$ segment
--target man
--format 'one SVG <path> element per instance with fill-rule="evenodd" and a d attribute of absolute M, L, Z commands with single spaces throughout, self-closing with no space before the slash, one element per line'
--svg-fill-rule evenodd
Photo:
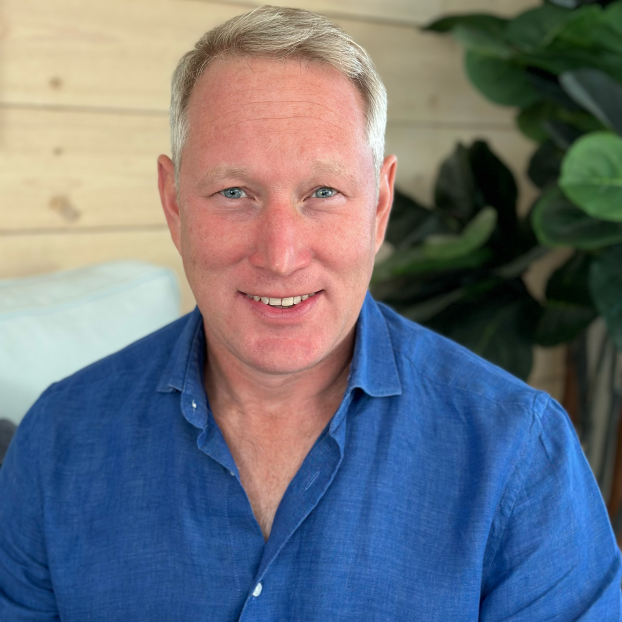
<path fill-rule="evenodd" d="M 199 307 L 190 315 L 47 390 L 21 424 L 0 473 L 0 619 L 4 621 L 308 621 L 620 620 L 621 563 L 604 506 L 567 416 L 556 403 L 456 345 L 401 318 L 366 294 L 375 255 L 382 241 L 391 205 L 396 157 L 383 157 L 386 96 L 367 54 L 333 24 L 309 12 L 263 7 L 209 32 L 181 62 L 174 76 L 171 114 L 173 159 L 158 158 L 159 188 L 166 217 Z"/>

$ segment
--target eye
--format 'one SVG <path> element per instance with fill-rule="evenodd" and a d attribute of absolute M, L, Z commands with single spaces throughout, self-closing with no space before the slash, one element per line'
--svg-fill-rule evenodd
<path fill-rule="evenodd" d="M 232 187 L 218 192 L 227 198 L 233 199 L 246 198 L 249 196 L 240 188 L 236 187 Z"/>
<path fill-rule="evenodd" d="M 338 192 L 334 189 L 329 187 L 321 187 L 316 190 L 311 197 L 318 198 L 329 198 L 334 196 Z"/>

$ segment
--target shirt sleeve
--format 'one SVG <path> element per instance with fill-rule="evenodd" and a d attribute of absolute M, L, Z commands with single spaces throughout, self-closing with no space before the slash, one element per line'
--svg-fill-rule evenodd
<path fill-rule="evenodd" d="M 622 561 L 600 492 L 580 446 L 571 422 L 559 404 L 549 399 L 540 413 L 536 413 L 531 432 L 498 509 L 484 561 L 482 591 L 480 605 L 480 620 L 484 622 L 511 621 L 600 622 L 622 621 L 621 598 Z"/>
<path fill-rule="evenodd" d="M 37 450 L 40 444 L 36 428 L 36 418 L 27 416 L 17 430 L 0 471 L 0 620 L 8 622 L 51 622 L 59 619 L 48 566 L 43 524 L 44 520 L 44 506 L 40 480 L 38 476 L 39 456 Z"/>

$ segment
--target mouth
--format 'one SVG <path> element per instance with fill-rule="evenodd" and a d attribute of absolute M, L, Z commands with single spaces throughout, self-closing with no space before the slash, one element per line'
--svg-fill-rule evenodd
<path fill-rule="evenodd" d="M 319 292 L 279 298 L 261 295 L 256 295 L 242 292 L 247 298 L 271 307 L 283 309 L 290 308 L 303 302 L 309 298 L 314 296 Z"/>

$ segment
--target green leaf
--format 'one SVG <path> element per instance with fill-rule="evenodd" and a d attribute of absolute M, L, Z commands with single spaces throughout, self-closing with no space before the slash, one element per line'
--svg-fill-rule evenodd
<path fill-rule="evenodd" d="M 622 85 L 603 72 L 595 69 L 586 68 L 570 72 L 566 72 L 560 76 L 560 83 L 565 90 L 578 104 L 591 113 L 604 124 L 622 135 Z"/>
<path fill-rule="evenodd" d="M 589 289 L 589 278 L 592 256 L 582 252 L 576 252 L 566 263 L 556 270 L 549 280 L 546 291 L 547 302 L 537 327 L 534 340 L 541 346 L 550 347 L 570 341 L 583 332 L 596 317 L 597 313 L 592 301 Z"/>
<path fill-rule="evenodd" d="M 574 12 L 554 5 L 547 4 L 525 12 L 511 21 L 506 28 L 506 37 L 507 41 L 527 51 L 533 51 L 544 48 L 552 42 L 569 20 L 576 19 Z"/>
<path fill-rule="evenodd" d="M 373 268 L 372 283 L 376 284 L 398 276 L 449 271 L 454 270 L 473 269 L 481 266 L 490 260 L 493 254 L 489 248 L 480 248 L 468 255 L 447 259 L 435 259 L 428 257 L 421 245 L 404 251 L 397 251 L 385 261 Z"/>
<path fill-rule="evenodd" d="M 593 260 L 590 273 L 590 287 L 593 300 L 598 311 L 604 318 L 607 324 L 609 334 L 616 348 L 622 352 L 622 245 L 617 245 L 606 249 Z"/>
<path fill-rule="evenodd" d="M 531 158 L 528 168 L 528 175 L 531 181 L 539 188 L 544 188 L 557 180 L 561 170 L 561 165 L 563 160 L 564 152 L 555 145 L 552 141 L 548 140 L 539 147 Z"/>
<path fill-rule="evenodd" d="M 450 260 L 468 255 L 482 246 L 488 241 L 497 223 L 497 211 L 491 207 L 486 207 L 476 214 L 460 234 L 441 234 L 431 235 L 426 238 L 421 248 L 425 257 L 429 259 L 442 260 Z"/>
<path fill-rule="evenodd" d="M 604 50 L 610 51 L 622 55 L 622 2 L 614 2 L 607 7 L 603 13 L 600 22 L 594 29 L 591 34 L 591 40 L 592 44 Z"/>
<path fill-rule="evenodd" d="M 498 365 L 522 379 L 526 379 L 532 367 L 532 338 L 541 311 L 539 304 L 530 297 L 520 280 L 515 280 L 468 300 L 462 300 L 446 309 L 425 324 L 432 329 L 458 342 L 477 354 Z"/>
<path fill-rule="evenodd" d="M 468 77 L 475 87 L 485 96 L 493 102 L 501 105 L 525 108 L 540 100 L 540 96 L 529 81 L 522 67 L 514 61 L 498 58 L 468 49 L 465 56 L 465 66 Z"/>
<path fill-rule="evenodd" d="M 550 300 L 545 306 L 535 331 L 534 340 L 538 345 L 545 347 L 556 346 L 571 341 L 582 333 L 597 316 L 596 311 L 592 308 L 565 302 Z"/>
<path fill-rule="evenodd" d="M 568 153 L 562 165 L 562 175 L 559 183 L 565 194 L 578 206 L 595 218 L 616 222 L 622 222 L 622 138 L 610 133 L 598 132 L 583 137 L 574 144 Z"/>
<path fill-rule="evenodd" d="M 418 230 L 433 217 L 431 211 L 397 189 L 395 189 L 394 198 L 385 239 L 396 248 L 399 248 L 409 235 L 414 231 Z"/>
<path fill-rule="evenodd" d="M 482 205 L 478 205 L 476 198 L 476 188 L 469 160 L 469 150 L 459 143 L 450 157 L 445 159 L 441 165 L 435 186 L 434 197 L 436 207 L 462 225 L 466 224 Z"/>
<path fill-rule="evenodd" d="M 457 26 L 464 26 L 493 33 L 498 33 L 501 37 L 509 20 L 486 14 L 471 13 L 471 14 L 450 15 L 437 20 L 422 28 L 425 31 L 432 31 L 442 33 L 450 32 Z"/>
<path fill-rule="evenodd" d="M 588 5 L 577 11 L 572 11 L 572 16 L 557 33 L 550 45 L 554 49 L 558 49 L 563 50 L 583 47 L 589 49 L 593 47 L 592 40 L 592 33 L 600 24 L 603 18 L 603 12 L 601 7 L 597 5 Z"/>
<path fill-rule="evenodd" d="M 540 243 L 550 247 L 559 247 L 570 246 L 585 250 L 594 250 L 622 242 L 622 225 L 610 223 L 592 218 L 582 210 L 570 202 L 556 186 L 545 192 L 533 208 L 531 219 L 534 230 Z"/>
<path fill-rule="evenodd" d="M 465 25 L 457 25 L 453 30 L 453 37 L 467 49 L 505 59 L 513 58 L 514 54 L 512 47 L 505 42 L 501 33 L 491 32 L 487 30 L 472 27 Z"/>
<path fill-rule="evenodd" d="M 494 249 L 497 259 L 502 262 L 510 259 L 516 253 L 517 233 L 517 216 L 516 209 L 518 190 L 513 174 L 489 147 L 485 141 L 475 141 L 469 149 L 469 162 L 477 190 L 483 198 L 483 204 L 494 207 L 497 212 L 497 227 L 491 236 L 490 243 Z"/>
<path fill-rule="evenodd" d="M 589 288 L 589 280 L 590 268 L 592 263 L 593 255 L 580 251 L 576 251 L 573 256 L 552 274 L 547 284 L 546 292 L 547 300 L 555 300 L 593 308 L 593 304 Z"/>
<path fill-rule="evenodd" d="M 590 114 L 582 110 L 569 110 L 550 101 L 541 101 L 521 111 L 517 118 L 518 127 L 528 138 L 541 143 L 551 137 L 544 124 L 548 121 L 559 121 L 571 126 L 584 133 L 606 129 L 604 125 Z"/>

